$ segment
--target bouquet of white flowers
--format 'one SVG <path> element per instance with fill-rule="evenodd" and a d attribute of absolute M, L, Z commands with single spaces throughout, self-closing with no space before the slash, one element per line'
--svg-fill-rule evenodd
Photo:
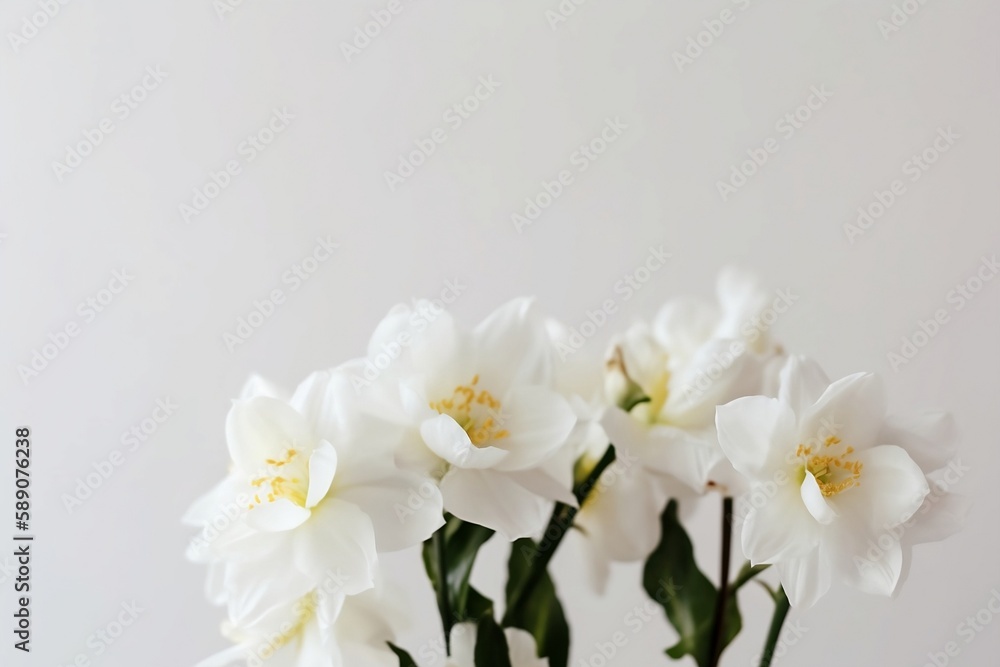
<path fill-rule="evenodd" d="M 250 380 L 226 417 L 226 438 L 233 465 L 225 479 L 191 508 L 185 520 L 201 529 L 188 556 L 209 566 L 208 596 L 228 611 L 223 630 L 235 646 L 200 663 L 204 667 L 234 664 L 312 667 L 416 667 L 410 653 L 396 645 L 395 626 L 409 614 L 379 575 L 379 554 L 421 545 L 426 572 L 436 592 L 450 667 L 567 667 L 571 634 L 547 565 L 571 528 L 580 529 L 593 582 L 602 591 L 611 562 L 646 560 L 642 585 L 680 635 L 666 655 L 713 667 L 742 626 L 736 591 L 772 565 L 780 584 L 768 588 L 777 606 L 760 664 L 769 665 L 789 606 L 811 606 L 834 585 L 846 584 L 871 593 L 891 596 L 906 575 L 912 544 L 944 538 L 962 524 L 967 503 L 944 490 L 935 475 L 951 458 L 952 425 L 946 414 L 888 417 L 882 383 L 873 373 L 857 373 L 832 382 L 814 361 L 789 354 L 770 337 L 771 325 L 790 304 L 790 294 L 765 292 L 751 276 L 728 270 L 719 277 L 717 303 L 688 298 L 669 301 L 650 323 L 638 323 L 613 340 L 602 368 L 576 354 L 586 334 L 544 319 L 531 299 L 514 299 L 471 330 L 458 325 L 438 300 L 395 306 L 374 331 L 366 357 L 314 373 L 290 394 L 256 377 Z M 683 522 L 692 504 L 713 497 L 721 506 L 722 544 L 718 584 L 699 570 Z M 469 582 L 477 552 L 490 538 L 512 542 L 503 614 Z M 734 575 L 731 563 L 734 531 L 746 562 Z"/>

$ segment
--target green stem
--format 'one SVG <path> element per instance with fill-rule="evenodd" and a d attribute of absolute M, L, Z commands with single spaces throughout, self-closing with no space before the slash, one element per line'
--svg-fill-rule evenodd
<path fill-rule="evenodd" d="M 563 503 L 556 503 L 541 543 L 535 547 L 530 570 L 520 586 L 511 594 L 502 623 L 506 626 L 514 612 L 542 578 L 561 541 L 572 526 L 579 507 L 575 508 Z M 604 471 L 614 462 L 616 455 L 614 445 L 610 443 L 604 454 L 585 479 L 574 487 L 573 492 L 580 508 L 590 495 Z"/>
<path fill-rule="evenodd" d="M 729 583 L 731 559 L 732 525 L 733 501 L 732 497 L 725 497 L 723 501 L 721 561 L 719 585 L 715 609 L 710 649 L 709 667 L 717 667 L 722 653 L 724 644 L 726 611 L 730 596 Z"/>
<path fill-rule="evenodd" d="M 770 564 L 760 564 L 753 567 L 748 560 L 743 566 L 730 587 L 732 593 L 734 593 L 751 581 L 759 574 L 769 568 Z"/>
<path fill-rule="evenodd" d="M 783 624 L 788 614 L 790 608 L 790 604 L 787 595 L 780 586 L 775 597 L 776 606 L 764 650 L 759 667 L 770 667 L 772 660 L 780 635 Z"/>
<path fill-rule="evenodd" d="M 453 623 L 453 618 L 448 591 L 447 572 L 448 574 L 446 538 L 445 534 L 446 526 L 442 526 L 433 536 L 433 542 L 437 557 L 438 581 L 437 595 L 439 608 L 442 619 L 446 649 L 446 654 L 450 657 L 450 634 Z"/>

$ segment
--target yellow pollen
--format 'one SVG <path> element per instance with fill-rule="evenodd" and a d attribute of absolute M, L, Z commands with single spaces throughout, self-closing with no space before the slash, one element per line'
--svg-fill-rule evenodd
<path fill-rule="evenodd" d="M 429 403 L 430 407 L 441 414 L 449 415 L 464 428 L 473 444 L 478 447 L 486 445 L 493 441 L 504 439 L 509 436 L 509 431 L 502 428 L 502 419 L 500 412 L 503 404 L 487 390 L 478 388 L 479 375 L 475 374 L 468 385 L 457 385 L 450 397 Z"/>
<path fill-rule="evenodd" d="M 844 447 L 838 454 L 813 454 L 813 447 L 799 444 L 794 455 L 801 460 L 803 478 L 807 470 L 815 477 L 822 493 L 826 497 L 830 497 L 854 487 L 859 486 L 863 468 L 863 464 L 859 461 L 847 458 L 855 451 L 853 447 L 849 446 Z M 842 444 L 842 440 L 832 435 L 823 442 L 826 449 Z"/>
<path fill-rule="evenodd" d="M 251 509 L 266 502 L 271 503 L 280 498 L 287 499 L 304 508 L 306 499 L 306 489 L 302 488 L 299 476 L 289 478 L 279 474 L 283 469 L 302 472 L 307 472 L 307 460 L 298 456 L 299 451 L 290 447 L 285 452 L 284 456 L 277 459 L 269 458 L 264 461 L 273 474 L 267 474 L 250 479 L 251 486 L 264 491 L 265 500 L 261 499 L 261 494 L 255 494 L 253 498 L 254 502 L 248 507 Z"/>

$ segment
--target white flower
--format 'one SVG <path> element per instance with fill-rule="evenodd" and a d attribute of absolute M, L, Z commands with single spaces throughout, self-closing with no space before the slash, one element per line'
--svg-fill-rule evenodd
<path fill-rule="evenodd" d="M 299 599 L 269 609 L 263 616 L 244 624 L 225 623 L 222 633 L 234 642 L 233 646 L 199 663 L 196 667 L 226 667 L 232 665 L 245 665 L 251 667 L 353 667 L 360 665 L 375 667 L 398 667 L 398 659 L 386 643 L 395 640 L 398 624 L 403 615 L 398 601 L 390 598 L 387 587 L 381 585 L 357 595 L 345 597 L 341 589 L 345 582 L 337 575 L 332 575 Z"/>
<path fill-rule="evenodd" d="M 461 519 L 494 529 L 511 540 L 541 531 L 554 500 L 575 503 L 569 488 L 544 470 L 542 465 L 562 447 L 576 420 L 567 400 L 552 388 L 553 351 L 544 326 L 531 300 L 519 299 L 502 306 L 472 331 L 460 330 L 446 312 L 432 310 L 428 302 L 396 306 L 379 325 L 369 346 L 369 359 L 355 365 L 355 384 L 373 414 L 404 428 L 406 436 L 397 458 L 402 464 L 438 475 L 445 509 Z M 381 369 L 373 382 L 358 379 L 374 367 Z"/>
<path fill-rule="evenodd" d="M 728 486 L 733 481 L 724 468 L 712 471 L 723 460 L 714 426 L 715 408 L 738 397 L 763 393 L 766 364 L 777 352 L 761 314 L 776 299 L 759 287 L 755 279 L 731 269 L 721 272 L 717 286 L 718 304 L 692 297 L 671 300 L 659 312 L 652 325 L 638 323 L 612 344 L 606 383 L 609 400 L 615 405 L 604 416 L 604 428 L 616 446 L 628 445 L 649 471 L 670 476 L 700 493 L 711 475 L 714 481 Z"/>
<path fill-rule="evenodd" d="M 188 553 L 192 559 L 214 563 L 210 573 L 210 598 L 228 603 L 231 620 L 238 625 L 248 624 L 270 610 L 306 595 L 327 572 L 339 572 L 344 576 L 343 593 L 351 596 L 373 587 L 377 551 L 393 551 L 421 543 L 443 524 L 441 498 L 433 483 L 419 475 L 397 469 L 392 463 L 391 445 L 381 439 L 383 432 L 354 407 L 354 391 L 343 371 L 313 373 L 288 401 L 265 395 L 235 401 L 227 419 L 227 439 L 234 466 L 228 477 L 195 507 L 188 518 L 204 522 L 203 536 Z M 240 513 L 210 540 L 207 533 L 216 527 L 210 518 L 237 505 Z M 416 508 L 409 503 L 413 495 L 422 499 Z"/>
<path fill-rule="evenodd" d="M 549 659 L 537 657 L 536 644 L 531 634 L 518 628 L 505 628 L 504 633 L 508 646 L 511 667 L 549 667 Z M 446 663 L 446 667 L 475 667 L 475 650 L 477 634 L 477 628 L 475 624 L 469 623 L 462 623 L 454 626 L 451 632 L 451 654 Z"/>
<path fill-rule="evenodd" d="M 773 563 L 793 605 L 809 606 L 827 592 L 834 578 L 869 592 L 888 595 L 897 588 L 903 565 L 903 550 L 894 529 L 905 523 L 921 508 L 930 490 L 925 474 L 904 447 L 914 445 L 914 438 L 904 435 L 897 422 L 886 419 L 886 400 L 881 382 L 874 374 L 855 374 L 832 383 L 815 363 L 793 356 L 783 368 L 778 399 L 760 396 L 741 398 L 718 408 L 717 421 L 721 446 L 737 471 L 751 482 L 750 496 L 740 513 L 744 515 L 742 549 L 752 563 Z M 872 544 L 884 545 L 876 554 L 871 552 Z"/>

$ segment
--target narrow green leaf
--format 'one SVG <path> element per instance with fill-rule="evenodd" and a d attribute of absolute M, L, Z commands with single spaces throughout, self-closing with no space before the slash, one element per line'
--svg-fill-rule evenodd
<path fill-rule="evenodd" d="M 710 659 L 712 627 L 717 596 L 717 588 L 697 567 L 692 544 L 677 515 L 677 501 L 671 500 L 661 516 L 662 533 L 660 542 L 647 561 L 644 569 L 643 584 L 648 594 L 663 607 L 669 621 L 680 636 L 678 643 L 666 651 L 673 660 L 690 654 L 700 667 L 705 667 Z M 735 595 L 731 595 L 726 607 L 723 647 L 727 646 L 741 630 L 742 622 Z"/>
<path fill-rule="evenodd" d="M 399 659 L 399 667 L 418 667 L 416 663 L 406 651 L 394 645 L 390 642 L 388 642 L 389 647 L 396 655 Z"/>
<path fill-rule="evenodd" d="M 539 657 L 548 657 L 550 667 L 566 667 L 568 662 L 570 631 L 553 582 L 546 571 L 536 585 L 526 593 L 518 607 L 505 616 L 504 626 L 522 628 L 532 634 L 536 642 Z M 511 550 L 506 595 L 509 604 L 512 596 L 530 574 L 532 559 L 528 557 L 537 548 L 530 539 L 523 538 L 513 542 Z"/>
<path fill-rule="evenodd" d="M 503 631 L 493 618 L 490 616 L 480 619 L 478 625 L 476 643 L 474 655 L 474 661 L 475 667 L 512 667 L 509 655 L 509 648 Z"/>

